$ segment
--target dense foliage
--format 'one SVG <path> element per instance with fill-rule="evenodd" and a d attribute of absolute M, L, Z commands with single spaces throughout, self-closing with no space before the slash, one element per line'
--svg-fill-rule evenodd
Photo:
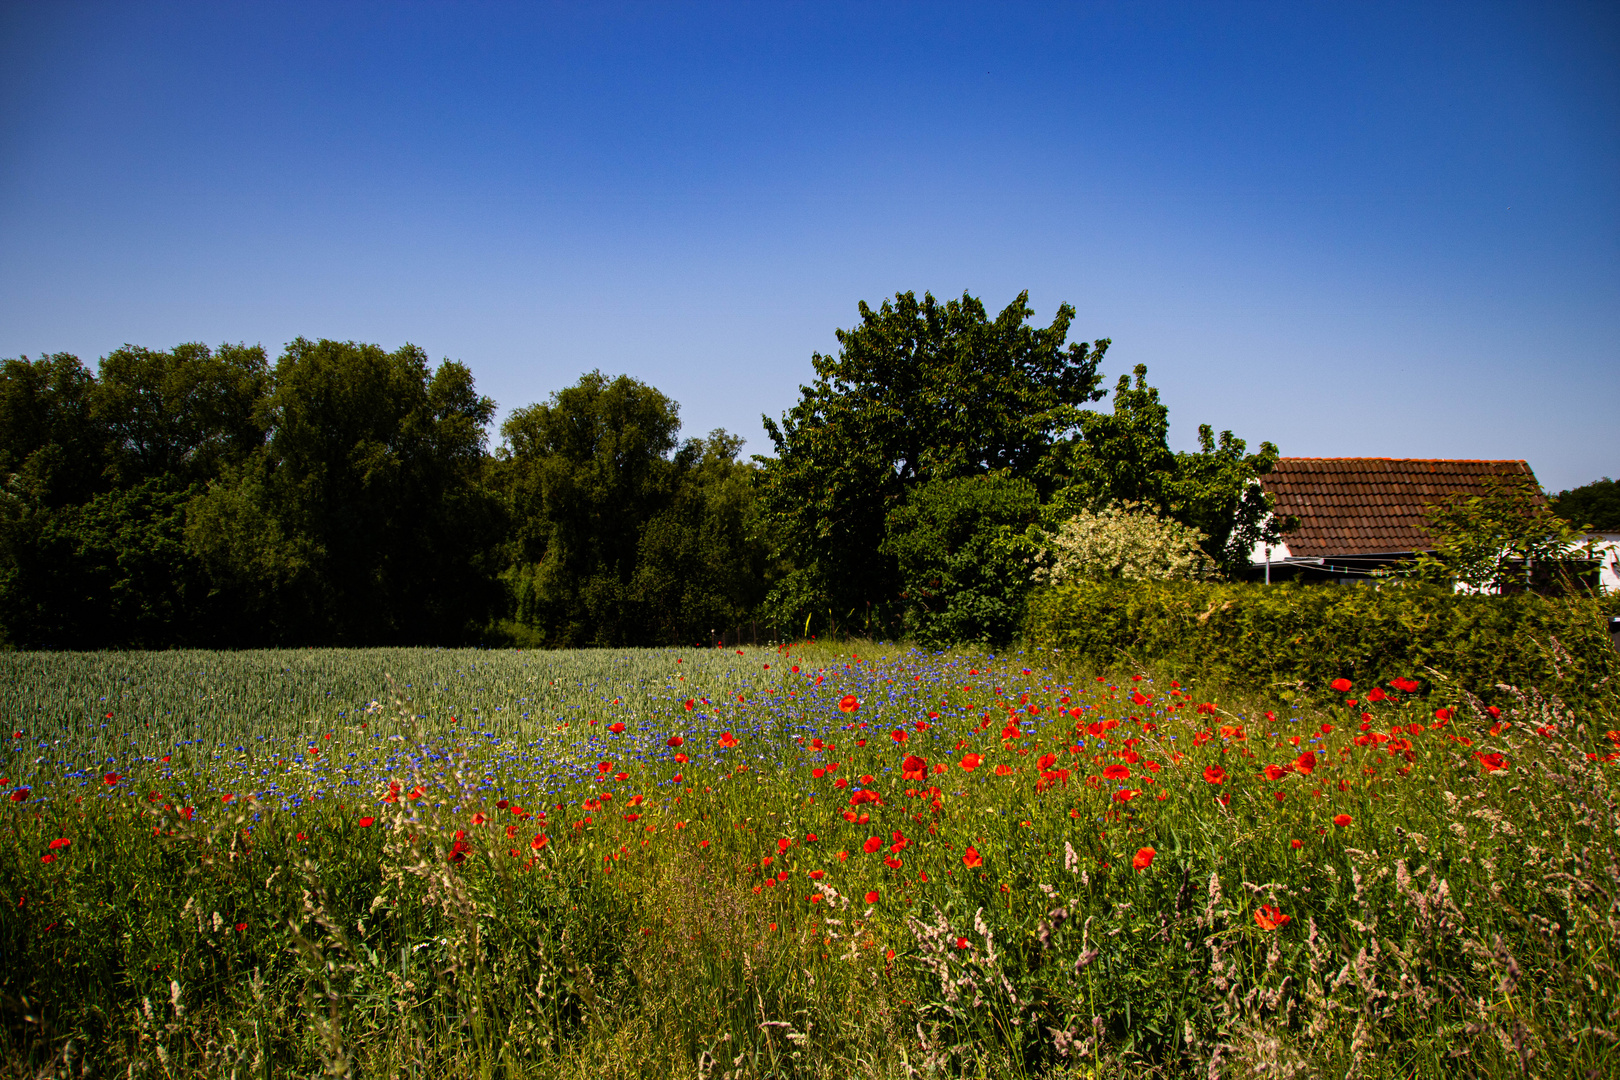
<path fill-rule="evenodd" d="M 1100 582 L 1076 580 L 1038 592 L 1031 602 L 1027 631 L 1030 639 L 1083 663 L 1112 668 L 1154 662 L 1200 678 L 1253 687 L 1288 698 L 1317 691 L 1338 677 L 1363 682 L 1416 673 L 1445 680 L 1491 703 L 1507 692 L 1503 686 L 1554 688 L 1568 700 L 1583 701 L 1620 680 L 1620 657 L 1610 640 L 1604 604 L 1586 597 L 1546 597 L 1529 592 L 1506 596 L 1458 595 L 1449 588 L 1397 582 L 1346 588 L 1201 582 Z"/>
<path fill-rule="evenodd" d="M 1588 528 L 1605 532 L 1620 532 L 1620 481 L 1605 477 L 1591 483 L 1561 492 L 1551 500 L 1551 507 L 1556 514 L 1578 528 Z"/>
<path fill-rule="evenodd" d="M 429 650 L 0 655 L 0 708 L 17 722 L 0 779 L 0 1076 L 449 1076 L 764 1080 L 785 1077 L 1597 1077 L 1620 1069 L 1620 864 L 1615 851 L 1620 734 L 1612 696 L 1579 708 L 1527 686 L 1491 705 L 1422 675 L 1328 683 L 1319 709 L 1139 673 L 1111 680 L 1025 656 L 790 649 L 554 653 Z M 383 669 L 410 700 L 390 701 Z"/>

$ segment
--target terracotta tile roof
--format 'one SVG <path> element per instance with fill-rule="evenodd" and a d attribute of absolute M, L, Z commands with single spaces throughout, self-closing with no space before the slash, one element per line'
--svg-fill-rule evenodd
<path fill-rule="evenodd" d="M 1433 541 L 1425 528 L 1425 510 L 1453 493 L 1482 494 L 1487 476 L 1535 476 L 1526 462 L 1515 460 L 1456 460 L 1365 458 L 1281 458 L 1272 472 L 1260 478 L 1265 490 L 1275 497 L 1275 514 L 1300 518 L 1299 528 L 1283 537 L 1294 557 L 1315 558 L 1431 550 Z"/>

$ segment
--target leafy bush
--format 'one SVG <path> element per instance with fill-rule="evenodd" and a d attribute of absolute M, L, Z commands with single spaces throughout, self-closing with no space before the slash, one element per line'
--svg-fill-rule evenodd
<path fill-rule="evenodd" d="M 1057 584 L 1073 579 L 1144 581 L 1200 578 L 1205 576 L 1208 561 L 1201 548 L 1205 538 L 1201 532 L 1130 503 L 1095 512 L 1082 511 L 1062 523 L 1047 547 L 1036 555 L 1035 580 L 1041 584 Z"/>
<path fill-rule="evenodd" d="M 1569 700 L 1578 700 L 1603 685 L 1612 693 L 1620 661 L 1607 632 L 1602 602 L 1586 598 L 1548 598 L 1537 595 L 1471 596 L 1411 584 L 1353 588 L 1181 582 L 1123 583 L 1075 580 L 1039 591 L 1031 597 L 1026 631 L 1031 642 L 1059 649 L 1075 662 L 1115 667 L 1125 662 L 1161 661 L 1193 676 L 1238 684 L 1264 683 L 1286 697 L 1343 677 L 1359 683 L 1398 676 L 1446 677 L 1489 701 L 1501 685 L 1552 688 Z"/>

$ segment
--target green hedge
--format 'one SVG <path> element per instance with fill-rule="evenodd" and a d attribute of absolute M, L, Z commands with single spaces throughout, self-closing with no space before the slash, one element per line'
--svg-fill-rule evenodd
<path fill-rule="evenodd" d="M 1128 583 L 1075 582 L 1039 591 L 1031 598 L 1025 636 L 1030 645 L 1060 649 L 1065 658 L 1102 669 L 1149 663 L 1166 665 L 1191 677 L 1277 695 L 1286 700 L 1324 696 L 1329 682 L 1344 676 L 1359 688 L 1400 675 L 1432 682 L 1431 668 L 1488 702 L 1502 696 L 1497 684 L 1540 688 L 1574 701 L 1598 693 L 1612 701 L 1620 681 L 1620 660 L 1607 631 L 1606 601 L 1533 595 L 1469 596 L 1409 584 L 1349 587 L 1170 582 Z"/>

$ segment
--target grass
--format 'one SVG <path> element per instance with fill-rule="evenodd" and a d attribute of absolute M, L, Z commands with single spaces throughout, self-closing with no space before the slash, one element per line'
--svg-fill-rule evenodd
<path fill-rule="evenodd" d="M 1051 655 L 928 654 L 876 642 L 753 650 L 536 653 L 439 650 L 0 655 L 0 704 L 12 738 L 0 771 L 0 1057 L 0 1075 L 441 1076 L 1607 1076 L 1620 1072 L 1620 867 L 1614 777 L 1620 722 L 1524 692 L 1498 718 L 1460 690 L 1353 687 L 1345 704 L 1314 713 L 1177 685 L 1167 673 L 1111 679 L 1050 667 Z"/>

